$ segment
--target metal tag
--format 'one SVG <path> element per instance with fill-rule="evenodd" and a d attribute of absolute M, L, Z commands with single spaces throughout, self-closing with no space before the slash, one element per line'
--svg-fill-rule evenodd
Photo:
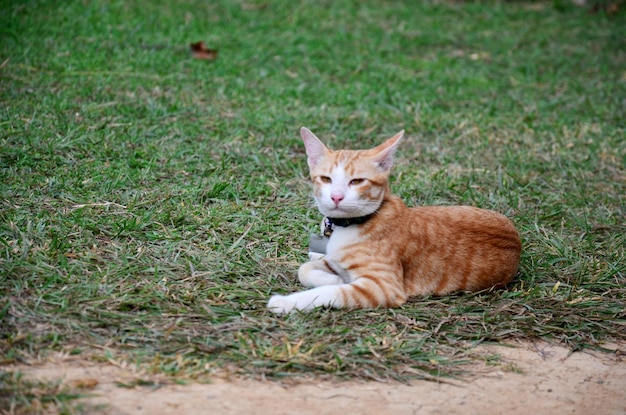
<path fill-rule="evenodd" d="M 326 236 L 317 234 L 312 234 L 310 237 L 309 252 L 324 255 L 328 252 L 326 251 L 328 242 L 330 238 Z"/>

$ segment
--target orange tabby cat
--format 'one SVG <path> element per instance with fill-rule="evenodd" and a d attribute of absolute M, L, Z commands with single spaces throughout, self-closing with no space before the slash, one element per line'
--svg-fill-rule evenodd
<path fill-rule="evenodd" d="M 305 263 L 299 269 L 298 275 L 302 285 L 314 288 L 284 296 L 276 295 L 269 300 L 268 307 L 273 313 L 284 314 L 296 310 L 308 311 L 317 307 L 352 308 L 395 307 L 404 304 L 409 296 L 424 294 L 442 295 L 459 290 L 474 291 L 503 286 L 512 280 L 519 264 L 521 245 L 519 234 L 511 221 L 500 213 L 466 206 L 408 208 L 400 198 L 391 193 L 388 180 L 394 153 L 403 135 L 402 131 L 375 148 L 368 150 L 330 150 L 308 129 L 302 128 L 301 133 L 306 149 L 316 205 L 327 220 L 326 234 L 330 234 L 325 256 Z"/>

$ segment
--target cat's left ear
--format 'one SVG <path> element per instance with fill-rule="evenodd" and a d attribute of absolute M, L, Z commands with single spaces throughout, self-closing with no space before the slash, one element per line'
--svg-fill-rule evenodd
<path fill-rule="evenodd" d="M 307 159 L 310 170 L 313 170 L 318 163 L 322 159 L 327 155 L 329 151 L 327 147 L 308 129 L 306 127 L 302 127 L 300 131 L 303 141 L 305 145 L 306 152 L 308 159 Z"/>
<path fill-rule="evenodd" d="M 371 150 L 374 153 L 373 158 L 375 162 L 377 162 L 379 167 L 384 171 L 388 171 L 392 168 L 393 162 L 394 154 L 404 134 L 404 129 L 383 143 Z"/>

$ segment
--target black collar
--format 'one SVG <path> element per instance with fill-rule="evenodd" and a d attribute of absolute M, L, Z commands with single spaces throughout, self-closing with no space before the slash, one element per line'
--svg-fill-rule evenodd
<path fill-rule="evenodd" d="M 383 201 L 376 211 L 370 214 L 362 216 L 349 218 L 334 218 L 328 217 L 324 218 L 324 228 L 323 235 L 328 237 L 332 234 L 334 226 L 345 227 L 352 225 L 357 225 L 365 223 L 373 217 L 379 212 L 385 201 Z"/>
<path fill-rule="evenodd" d="M 325 221 L 325 227 L 329 228 L 329 225 L 334 226 L 347 227 L 351 225 L 355 225 L 362 224 L 366 222 L 374 216 L 377 213 L 375 212 L 368 215 L 358 217 L 344 218 L 335 218 L 327 217 Z"/>

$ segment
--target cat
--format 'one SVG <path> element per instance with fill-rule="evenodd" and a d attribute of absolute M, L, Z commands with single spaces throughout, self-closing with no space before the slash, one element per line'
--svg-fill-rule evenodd
<path fill-rule="evenodd" d="M 268 309 L 277 314 L 286 314 L 295 310 L 309 311 L 318 307 L 349 308 L 355 309 L 402 306 L 411 295 L 444 295 L 456 291 L 476 291 L 503 287 L 512 280 L 518 268 L 521 251 L 520 236 L 511 220 L 497 212 L 466 206 L 429 206 L 408 208 L 400 198 L 390 192 L 389 177 L 395 152 L 404 134 L 403 130 L 376 147 L 368 150 L 329 150 L 309 129 L 302 127 L 301 134 L 306 150 L 315 203 L 328 222 L 325 230 L 329 237 L 325 255 L 301 265 L 298 272 L 299 281 L 305 286 L 315 288 L 287 295 L 273 295 L 268 302 Z"/>

